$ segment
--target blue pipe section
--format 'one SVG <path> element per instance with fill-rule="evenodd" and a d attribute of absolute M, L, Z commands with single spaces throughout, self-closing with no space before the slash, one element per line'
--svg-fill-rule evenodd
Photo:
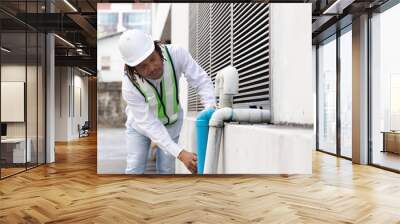
<path fill-rule="evenodd" d="M 205 158 L 208 139 L 209 124 L 209 120 L 210 120 L 212 115 L 215 111 L 215 109 L 207 109 L 200 112 L 201 113 L 197 116 L 196 123 L 196 134 L 197 156 L 197 173 L 199 174 L 203 174 L 204 168 Z"/>

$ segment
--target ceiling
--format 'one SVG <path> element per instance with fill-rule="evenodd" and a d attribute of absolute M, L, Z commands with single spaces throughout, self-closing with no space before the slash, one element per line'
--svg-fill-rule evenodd
<path fill-rule="evenodd" d="M 36 36 L 46 32 L 52 32 L 56 34 L 55 39 L 55 60 L 56 66 L 70 65 L 80 67 L 92 74 L 96 74 L 96 36 L 97 18 L 96 7 L 97 1 L 89 0 L 6 0 L 0 0 L 0 24 L 2 32 L 2 45 L 12 50 L 7 55 L 8 60 L 16 62 L 22 60 L 26 57 L 28 61 L 37 56 L 36 51 L 41 50 L 45 45 L 41 43 L 37 44 Z M 20 35 L 26 31 L 27 35 Z"/>
<path fill-rule="evenodd" d="M 372 12 L 387 2 L 389 0 L 309 0 L 306 2 L 312 3 L 312 8 L 313 12 L 312 20 L 313 44 L 316 44 L 334 34 L 339 30 L 351 24 L 353 17 L 356 17 L 363 13 Z"/>

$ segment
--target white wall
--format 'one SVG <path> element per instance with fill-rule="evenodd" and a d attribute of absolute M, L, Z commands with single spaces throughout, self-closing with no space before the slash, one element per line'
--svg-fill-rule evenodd
<path fill-rule="evenodd" d="M 36 124 L 37 118 L 36 109 L 37 105 L 36 86 L 36 79 L 33 79 L 31 75 L 34 74 L 34 77 L 36 77 L 36 66 L 29 66 L 14 64 L 1 65 L 1 81 L 14 81 L 27 83 L 25 79 L 26 71 L 28 75 L 27 100 L 27 122 L 8 122 L 7 131 L 7 135 L 10 137 L 25 137 L 25 127 L 27 124 L 28 132 L 28 138 L 32 133 L 36 133 Z M 1 108 L 1 110 L 6 110 L 9 108 Z"/>
<path fill-rule="evenodd" d="M 29 65 L 27 66 L 19 64 L 3 64 L 1 67 L 2 82 L 23 82 L 26 86 L 26 108 L 24 105 L 24 96 L 21 97 L 22 102 L 19 102 L 20 107 L 16 108 L 8 107 L 1 107 L 2 112 L 13 113 L 19 113 L 22 118 L 22 122 L 7 122 L 7 137 L 11 138 L 16 137 L 18 138 L 27 136 L 29 144 L 28 147 L 32 152 L 33 161 L 36 161 L 37 152 L 38 154 L 39 163 L 43 163 L 44 159 L 45 141 L 44 136 L 45 132 L 44 108 L 45 93 L 43 80 L 44 76 L 42 72 L 42 67 Z M 13 94 L 9 92 L 3 92 L 7 89 L 2 88 L 2 98 L 7 97 L 7 94 Z M 24 90 L 22 85 L 22 89 L 18 90 L 20 94 L 24 95 Z M 51 162 L 51 157 L 47 157 L 49 162 Z M 24 117 L 24 112 L 26 112 L 26 121 Z"/>
<path fill-rule="evenodd" d="M 68 67 L 56 67 L 55 74 L 56 72 L 56 79 L 55 84 L 56 88 L 55 95 L 55 141 L 67 141 L 79 138 L 78 128 L 78 124 L 83 125 L 88 119 L 88 78 L 81 75 L 84 75 L 79 70 Z M 82 114 L 79 113 L 79 107 L 81 104 Z M 78 97 L 80 93 L 81 97 Z"/>
<path fill-rule="evenodd" d="M 187 3 L 174 3 L 176 4 L 171 4 L 171 43 L 173 44 L 177 44 L 185 48 L 186 49 L 188 49 L 189 43 L 189 4 Z"/>
<path fill-rule="evenodd" d="M 25 67 L 25 65 L 14 65 L 8 64 L 10 65 L 2 65 L 1 68 L 1 81 L 18 81 L 25 82 L 26 69 L 30 70 L 33 67 L 28 66 L 28 68 Z"/>
<path fill-rule="evenodd" d="M 313 91 L 312 50 L 311 9 L 311 3 L 298 4 L 284 3 L 273 3 L 270 7 L 270 36 L 271 80 L 272 84 L 271 89 L 271 98 L 273 122 L 278 123 L 313 124 L 314 120 L 313 99 Z"/>
<path fill-rule="evenodd" d="M 180 46 L 184 48 L 189 51 L 188 46 L 189 48 L 189 7 L 188 3 L 175 3 L 171 5 L 171 44 L 175 44 Z M 187 114 L 188 87 L 188 84 L 185 78 L 182 75 L 179 81 L 179 90 L 180 88 L 179 95 L 180 93 L 179 100 L 180 104 L 183 109 L 185 114 Z"/>
<path fill-rule="evenodd" d="M 25 104 L 24 106 L 25 98 L 25 73 L 25 66 L 17 66 L 3 65 L 2 71 L 1 88 L 1 122 L 24 122 L 25 118 L 24 119 Z"/>
<path fill-rule="evenodd" d="M 171 3 L 157 3 L 152 5 L 152 34 L 153 39 L 158 40 L 160 40 L 162 33 L 163 29 L 164 29 L 171 6 Z"/>
<path fill-rule="evenodd" d="M 100 82 L 112 82 L 117 81 L 121 82 L 124 72 L 124 63 L 120 55 L 118 48 L 118 41 L 121 34 L 122 33 L 108 37 L 97 40 L 97 60 L 98 80 Z M 110 57 L 110 70 L 102 70 L 101 67 L 103 63 L 103 57 L 107 57 L 106 56 Z"/>
<path fill-rule="evenodd" d="M 67 122 L 69 114 L 68 109 L 69 111 L 69 104 L 68 99 L 69 101 L 68 91 L 70 80 L 69 81 L 68 71 L 69 71 L 68 67 L 56 67 L 55 70 L 55 141 L 68 141 L 68 124 Z"/>
<path fill-rule="evenodd" d="M 75 100 L 74 101 L 73 106 L 74 104 L 73 111 L 75 113 L 72 113 L 73 117 L 71 120 L 71 125 L 72 129 L 71 130 L 70 135 L 72 139 L 79 137 L 78 127 L 78 123 L 81 127 L 83 125 L 85 121 L 88 121 L 88 77 L 81 76 L 82 72 L 77 74 L 77 70 L 75 70 L 74 81 L 74 96 L 71 97 Z"/>

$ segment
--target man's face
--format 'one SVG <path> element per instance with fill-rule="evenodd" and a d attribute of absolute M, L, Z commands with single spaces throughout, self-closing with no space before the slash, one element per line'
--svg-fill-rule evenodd
<path fill-rule="evenodd" d="M 142 62 L 136 66 L 135 67 L 136 71 L 143 77 L 149 79 L 156 80 L 161 78 L 163 74 L 163 62 L 159 54 L 154 50 L 150 56 L 149 56 Z"/>

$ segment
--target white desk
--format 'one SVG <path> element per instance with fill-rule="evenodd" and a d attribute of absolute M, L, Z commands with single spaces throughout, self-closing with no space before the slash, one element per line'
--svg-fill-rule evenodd
<path fill-rule="evenodd" d="M 8 138 L 4 139 L 1 139 L 1 141 L 2 147 L 6 146 L 7 147 L 14 147 L 12 148 L 13 154 L 12 152 L 13 158 L 12 162 L 15 163 L 25 163 L 25 159 L 27 159 L 26 163 L 27 162 L 31 162 L 31 146 L 32 142 L 30 138 L 27 138 L 27 149 L 25 153 L 25 138 Z M 3 147 L 2 150 L 3 152 Z"/>

